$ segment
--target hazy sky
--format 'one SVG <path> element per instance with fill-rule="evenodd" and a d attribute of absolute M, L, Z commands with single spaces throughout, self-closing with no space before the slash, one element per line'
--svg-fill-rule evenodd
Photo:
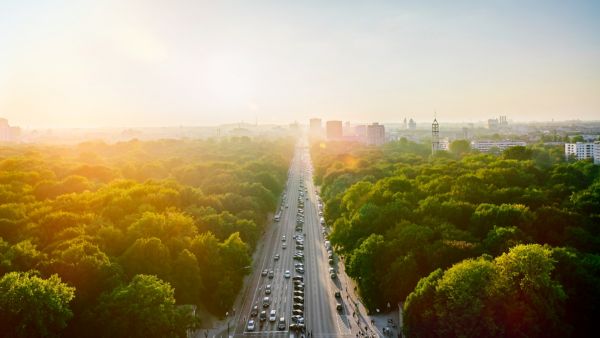
<path fill-rule="evenodd" d="M 0 117 L 6 117 L 15 126 L 125 126 L 198 125 L 234 122 L 285 123 L 294 120 L 305 122 L 310 116 L 343 120 L 393 122 L 408 116 L 424 122 L 431 119 L 435 110 L 440 121 L 476 121 L 503 114 L 514 120 L 600 119 L 600 1 L 371 1 L 285 1 L 111 0 L 85 1 L 1 0 L 0 5 Z"/>

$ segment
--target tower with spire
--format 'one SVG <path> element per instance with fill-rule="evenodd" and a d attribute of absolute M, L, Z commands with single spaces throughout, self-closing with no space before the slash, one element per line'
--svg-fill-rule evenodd
<path fill-rule="evenodd" d="M 432 155 L 434 155 L 439 149 L 440 151 L 439 131 L 439 124 L 437 120 L 435 116 L 432 125 Z"/>

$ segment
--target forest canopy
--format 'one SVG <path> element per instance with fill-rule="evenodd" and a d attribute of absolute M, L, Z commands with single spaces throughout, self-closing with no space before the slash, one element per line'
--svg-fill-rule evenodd
<path fill-rule="evenodd" d="M 82 336 L 105 336 L 127 331 L 130 336 L 185 336 L 187 329 L 199 324 L 182 305 L 200 305 L 221 316 L 231 305 L 251 264 L 251 255 L 267 221 L 268 213 L 274 210 L 287 178 L 287 170 L 293 151 L 293 139 L 268 140 L 243 137 L 217 140 L 186 140 L 132 141 L 113 144 L 88 142 L 73 146 L 24 145 L 0 148 L 0 290 L 0 316 L 13 326 L 10 332 L 17 336 L 29 336 L 32 327 L 39 335 Z M 23 293 L 26 300 L 20 306 L 40 308 L 15 321 L 14 298 Z M 144 330 L 134 329 L 144 323 L 148 324 Z M 151 324 L 160 326 L 162 330 L 153 330 Z M 120 316 L 109 315 L 118 309 Z"/>
<path fill-rule="evenodd" d="M 494 336 L 586 336 L 600 317 L 596 306 L 600 299 L 600 167 L 589 161 L 567 162 L 560 148 L 539 146 L 509 148 L 498 155 L 478 153 L 459 143 L 453 145 L 449 152 L 441 151 L 432 156 L 430 146 L 402 139 L 377 148 L 341 142 L 315 143 L 311 149 L 315 167 L 315 181 L 320 184 L 327 224 L 331 227 L 330 241 L 343 257 L 348 275 L 356 280 L 361 298 L 370 311 L 385 308 L 385 303 L 404 303 L 405 333 L 412 337 L 458 336 L 469 337 Z"/>

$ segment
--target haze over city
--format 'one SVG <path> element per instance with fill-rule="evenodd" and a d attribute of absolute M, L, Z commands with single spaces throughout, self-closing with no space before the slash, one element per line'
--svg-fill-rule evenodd
<path fill-rule="evenodd" d="M 303 1 L 299 2 L 281 1 L 107 1 L 17 1 L 0 3 L 0 115 L 23 127 L 77 127 L 207 125 L 236 122 L 287 123 L 294 120 L 305 121 L 310 117 L 363 121 L 399 122 L 407 115 L 421 121 L 430 121 L 435 111 L 445 121 L 482 121 L 490 116 L 507 115 L 517 121 L 582 119 L 589 120 L 600 118 L 600 38 L 599 3 L 591 1 L 465 1 L 414 3 L 394 1 Z"/>

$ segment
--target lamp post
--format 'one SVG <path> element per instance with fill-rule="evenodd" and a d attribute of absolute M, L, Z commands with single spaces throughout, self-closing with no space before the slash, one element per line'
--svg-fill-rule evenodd
<path fill-rule="evenodd" d="M 227 337 L 229 337 L 229 329 L 230 331 L 229 322 L 229 312 L 226 312 L 227 328 Z"/>

